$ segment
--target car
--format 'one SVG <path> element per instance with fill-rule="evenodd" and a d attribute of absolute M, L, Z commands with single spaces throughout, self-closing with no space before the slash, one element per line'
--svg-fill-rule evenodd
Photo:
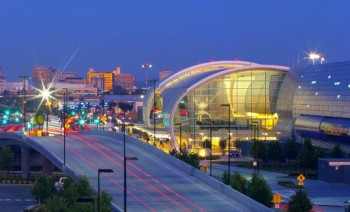
<path fill-rule="evenodd" d="M 240 156 L 240 155 L 239 151 L 235 150 L 231 150 L 229 155 L 232 159 L 232 157 L 236 158 Z"/>

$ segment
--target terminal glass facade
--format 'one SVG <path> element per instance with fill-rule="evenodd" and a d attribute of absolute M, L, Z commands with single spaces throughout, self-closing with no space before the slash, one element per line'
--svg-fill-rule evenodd
<path fill-rule="evenodd" d="M 181 122 L 181 141 L 183 147 L 189 145 L 193 148 L 199 147 L 202 141 L 210 138 L 210 130 L 212 134 L 213 147 L 218 146 L 220 139 L 228 139 L 228 122 L 230 118 L 230 125 L 231 141 L 240 140 L 257 139 L 261 140 L 272 139 L 272 133 L 278 120 L 277 101 L 281 85 L 286 73 L 279 70 L 247 70 L 239 72 L 235 72 L 215 78 L 201 85 L 187 94 L 180 102 L 175 112 L 174 123 L 177 123 L 174 128 L 177 139 L 179 139 L 180 124 Z M 222 106 L 224 104 L 229 106 Z"/>

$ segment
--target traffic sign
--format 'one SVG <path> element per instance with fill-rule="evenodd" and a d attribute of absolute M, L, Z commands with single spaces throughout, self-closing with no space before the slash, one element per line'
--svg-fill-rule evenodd
<path fill-rule="evenodd" d="M 101 116 L 100 120 L 103 122 L 106 122 L 107 120 L 106 116 Z"/>
<path fill-rule="evenodd" d="M 304 175 L 303 174 L 299 174 L 301 175 L 298 175 L 297 180 L 299 181 L 298 184 L 299 185 L 301 186 L 304 185 L 304 180 L 306 179 Z"/>
<path fill-rule="evenodd" d="M 273 195 L 273 203 L 276 204 L 280 204 L 281 202 L 281 195 L 276 193 L 276 194 Z"/>
<path fill-rule="evenodd" d="M 203 165 L 202 168 L 203 172 L 207 172 L 208 168 L 206 165 Z"/>

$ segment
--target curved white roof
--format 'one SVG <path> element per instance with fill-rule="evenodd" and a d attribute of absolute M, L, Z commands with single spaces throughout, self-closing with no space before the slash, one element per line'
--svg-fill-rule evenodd
<path fill-rule="evenodd" d="M 238 61 L 220 61 L 218 62 L 214 62 L 193 66 L 183 70 L 167 78 L 155 86 L 156 94 L 163 98 L 163 121 L 164 127 L 170 131 L 171 139 L 174 143 L 175 148 L 178 149 L 174 133 L 174 117 L 175 111 L 180 101 L 190 92 L 203 84 L 221 76 L 236 72 L 251 70 L 263 69 L 285 71 L 285 72 L 290 69 L 287 67 L 271 65 L 261 65 L 253 63 Z M 150 126 L 150 122 L 149 115 L 152 109 L 153 95 L 153 89 L 145 95 L 144 114 L 144 121 L 147 126 Z"/>

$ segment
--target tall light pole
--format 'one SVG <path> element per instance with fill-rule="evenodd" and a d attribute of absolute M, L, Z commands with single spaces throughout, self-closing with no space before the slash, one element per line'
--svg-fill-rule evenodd
<path fill-rule="evenodd" d="M 29 77 L 30 79 L 31 77 L 32 76 L 28 76 L 22 75 L 17 77 L 23 79 L 23 95 L 22 108 L 23 112 L 22 110 L 23 118 L 23 132 L 27 131 L 26 130 L 26 107 L 25 109 L 26 103 L 26 89 Z"/>
<path fill-rule="evenodd" d="M 147 64 L 143 64 L 142 67 L 143 68 L 147 69 L 146 70 L 146 88 L 148 84 L 147 85 L 148 81 L 148 70 L 152 68 L 152 64 L 145 63 Z"/>
<path fill-rule="evenodd" d="M 48 128 L 49 114 L 49 108 L 51 104 L 51 103 L 48 99 L 46 102 L 47 109 L 46 112 L 46 136 L 50 135 L 48 133 Z"/>
<path fill-rule="evenodd" d="M 210 176 L 212 176 L 212 131 L 211 120 L 210 123 Z"/>
<path fill-rule="evenodd" d="M 66 114 L 66 92 L 67 88 L 64 93 L 63 102 L 63 130 L 64 146 L 64 168 L 66 164 L 66 116 L 65 118 Z"/>
<path fill-rule="evenodd" d="M 156 81 L 155 79 L 150 79 L 146 81 L 154 83 L 153 84 L 153 110 L 152 108 L 153 114 L 153 124 L 154 126 L 153 125 L 154 129 L 154 146 L 156 143 L 156 122 L 155 115 L 156 101 L 155 97 L 156 97 L 155 91 Z"/>
<path fill-rule="evenodd" d="M 181 149 L 182 145 L 181 146 L 182 142 L 182 124 L 180 123 L 175 123 L 175 125 L 179 125 L 180 127 L 180 139 L 179 146 L 180 144 L 179 149 L 181 153 Z"/>
<path fill-rule="evenodd" d="M 111 173 L 114 171 L 111 169 L 98 169 L 98 212 L 100 212 L 100 173 Z"/>
<path fill-rule="evenodd" d="M 230 185 L 230 160 L 231 144 L 231 138 L 230 127 L 231 127 L 230 123 L 231 109 L 230 104 L 221 104 L 220 106 L 224 107 L 228 107 L 228 138 L 229 142 L 228 143 L 229 147 L 228 156 L 228 185 Z"/>
<path fill-rule="evenodd" d="M 134 126 L 134 124 L 125 124 L 125 120 L 122 124 L 118 124 L 115 126 L 122 127 L 123 131 L 123 149 L 124 161 L 123 159 L 124 165 L 124 211 L 127 211 L 127 172 L 126 161 L 129 160 L 136 160 L 139 158 L 135 157 L 126 157 L 126 127 L 129 126 Z"/>

